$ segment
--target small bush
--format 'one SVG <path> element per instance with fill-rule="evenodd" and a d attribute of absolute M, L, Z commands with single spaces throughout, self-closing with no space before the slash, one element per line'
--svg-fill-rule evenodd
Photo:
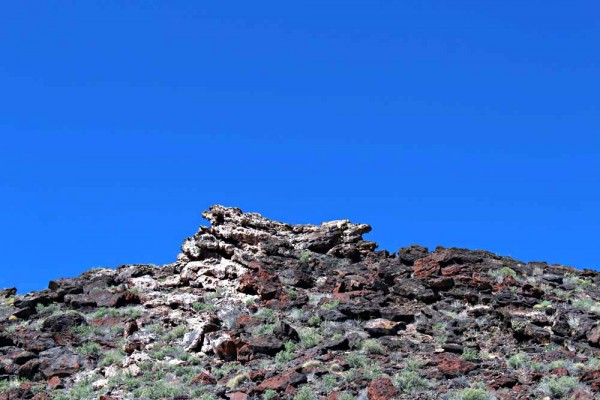
<path fill-rule="evenodd" d="M 321 343 L 324 339 L 315 328 L 303 328 L 298 332 L 300 337 L 300 344 L 305 348 L 311 348 Z"/>
<path fill-rule="evenodd" d="M 541 302 L 540 303 L 533 306 L 534 309 L 544 309 L 552 307 L 552 302 L 548 300 L 545 300 Z"/>
<path fill-rule="evenodd" d="M 480 358 L 479 354 L 476 350 L 466 347 L 465 347 L 463 351 L 462 356 L 465 360 L 472 361 L 477 360 Z"/>
<path fill-rule="evenodd" d="M 301 388 L 300 389 L 294 397 L 293 400 L 315 400 L 316 398 L 313 391 L 310 387 L 305 386 Z"/>
<path fill-rule="evenodd" d="M 457 400 L 489 400 L 489 396 L 486 390 L 478 388 L 468 388 L 461 391 L 457 394 Z"/>
<path fill-rule="evenodd" d="M 252 333 L 257 336 L 259 335 L 272 334 L 274 333 L 276 326 L 275 324 L 262 324 L 253 328 Z"/>
<path fill-rule="evenodd" d="M 324 310 L 328 311 L 337 309 L 340 303 L 338 300 L 333 300 L 335 301 L 328 302 L 321 305 L 321 309 Z"/>
<path fill-rule="evenodd" d="M 317 327 L 321 324 L 321 320 L 318 315 L 312 315 L 307 322 L 308 324 L 309 325 L 313 327 Z"/>
<path fill-rule="evenodd" d="M 521 368 L 525 363 L 526 359 L 526 354 L 524 353 L 519 353 L 510 357 L 507 361 L 508 365 L 512 368 L 515 369 Z"/>
<path fill-rule="evenodd" d="M 100 366 L 121 365 L 125 356 L 125 353 L 119 350 L 114 350 L 105 354 L 100 363 Z"/>
<path fill-rule="evenodd" d="M 295 357 L 295 351 L 296 345 L 292 342 L 289 341 L 285 343 L 285 349 L 276 354 L 275 359 L 279 362 L 288 362 L 294 359 Z"/>
<path fill-rule="evenodd" d="M 563 376 L 556 378 L 554 377 L 545 379 L 540 385 L 539 389 L 545 394 L 551 396 L 558 398 L 564 398 L 574 390 L 577 386 L 579 382 L 577 378 L 569 376 Z"/>
<path fill-rule="evenodd" d="M 299 259 L 302 264 L 306 264 L 309 262 L 310 258 L 310 252 L 306 251 L 303 251 L 301 254 L 300 259 Z"/>
<path fill-rule="evenodd" d="M 42 314 L 52 314 L 59 313 L 61 309 L 59 305 L 55 304 L 50 304 L 46 306 L 40 303 L 37 303 L 35 307 L 37 313 Z"/>
<path fill-rule="evenodd" d="M 274 310 L 269 308 L 261 308 L 261 309 L 257 311 L 254 315 L 255 317 L 260 318 L 269 322 L 275 322 L 276 318 L 276 315 Z"/>
<path fill-rule="evenodd" d="M 384 347 L 378 340 L 374 339 L 368 339 L 362 342 L 361 349 L 367 353 L 372 354 L 383 354 L 387 351 Z"/>
<path fill-rule="evenodd" d="M 185 326 L 181 325 L 175 327 L 165 335 L 165 340 L 172 340 L 183 337 L 188 329 Z"/>
<path fill-rule="evenodd" d="M 277 392 L 276 391 L 272 389 L 269 389 L 265 391 L 263 395 L 262 400 L 272 400 L 277 394 Z"/>
<path fill-rule="evenodd" d="M 230 389 L 235 389 L 239 387 L 245 381 L 250 379 L 248 374 L 245 372 L 237 375 L 232 378 L 227 382 L 226 386 Z"/>
<path fill-rule="evenodd" d="M 208 304 L 200 302 L 194 302 L 192 305 L 193 310 L 199 312 L 205 311 L 212 312 L 216 311 L 217 307 L 211 304 Z"/>
<path fill-rule="evenodd" d="M 102 348 L 99 343 L 93 342 L 85 342 L 82 346 L 78 348 L 79 353 L 88 356 L 94 357 L 98 357 L 102 349 Z"/>
<path fill-rule="evenodd" d="M 369 359 L 366 355 L 355 352 L 350 352 L 345 356 L 345 360 L 348 365 L 352 368 L 362 368 L 369 364 Z"/>
<path fill-rule="evenodd" d="M 429 385 L 426 379 L 422 378 L 418 372 L 414 370 L 407 369 L 402 372 L 394 377 L 393 381 L 396 386 L 404 393 L 410 394 L 422 389 L 426 389 Z"/>

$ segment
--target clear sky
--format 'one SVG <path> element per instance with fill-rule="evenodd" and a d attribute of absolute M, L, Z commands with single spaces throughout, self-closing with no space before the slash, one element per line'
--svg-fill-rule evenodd
<path fill-rule="evenodd" d="M 91 267 L 174 262 L 183 238 L 192 235 L 203 222 L 200 212 L 216 202 L 293 223 L 313 223 L 344 218 L 374 226 L 367 238 L 392 251 L 411 243 L 479 248 L 525 260 L 543 260 L 585 268 L 600 267 L 599 235 L 600 219 L 600 51 L 600 4 L 596 1 L 511 0 L 495 1 L 180 1 L 16 1 L 3 3 L 0 30 L 0 224 L 0 287 L 17 286 L 20 292 L 46 287 L 49 279 L 75 275 Z"/>

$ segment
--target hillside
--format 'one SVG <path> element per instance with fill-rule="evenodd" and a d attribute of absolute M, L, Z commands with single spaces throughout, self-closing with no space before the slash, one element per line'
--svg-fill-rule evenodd
<path fill-rule="evenodd" d="M 437 247 L 434 252 L 416 245 L 399 249 L 396 254 L 376 250 L 377 245 L 362 238 L 372 228 L 344 220 L 314 225 L 290 225 L 232 208 L 214 206 L 202 214 L 211 224 L 184 241 L 176 261 L 166 265 L 127 265 L 114 269 L 94 269 L 78 277 L 52 280 L 46 290 L 15 296 L 15 289 L 0 290 L 0 399 L 127 399 L 332 400 L 445 399 L 452 400 L 519 399 L 600 399 L 600 273 L 538 262 L 526 263 L 484 251 Z"/>

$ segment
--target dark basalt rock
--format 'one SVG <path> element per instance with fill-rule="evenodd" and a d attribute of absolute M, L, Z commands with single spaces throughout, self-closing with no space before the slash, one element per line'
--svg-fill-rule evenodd
<path fill-rule="evenodd" d="M 425 247 L 417 245 L 411 245 L 410 247 L 406 247 L 398 249 L 398 257 L 401 262 L 406 265 L 412 266 L 416 260 L 427 257 L 430 251 Z"/>
<path fill-rule="evenodd" d="M 141 264 L 91 270 L 77 277 L 52 280 L 46 290 L 18 296 L 14 288 L 0 290 L 0 399 L 27 398 L 38 400 L 78 396 L 84 381 L 87 398 L 112 399 L 139 398 L 163 391 L 168 398 L 189 399 L 204 396 L 234 400 L 258 400 L 266 396 L 278 400 L 307 397 L 331 400 L 343 398 L 418 400 L 466 398 L 468 394 L 500 400 L 550 398 L 594 399 L 600 397 L 600 286 L 599 272 L 537 262 L 526 263 L 484 251 L 439 247 L 432 251 L 417 245 L 400 248 L 396 255 L 377 249 L 377 244 L 362 238 L 372 228 L 342 219 L 317 225 L 289 225 L 231 207 L 213 206 L 202 215 L 212 223 L 185 240 L 175 262 L 160 266 Z M 15 378 L 30 380 L 18 385 Z"/>
<path fill-rule="evenodd" d="M 41 329 L 45 332 L 64 332 L 69 330 L 69 329 L 83 325 L 87 325 L 87 322 L 84 316 L 78 313 L 71 312 L 69 313 L 61 314 L 59 315 L 51 316 L 44 320 Z"/>
<path fill-rule="evenodd" d="M 284 348 L 284 344 L 282 341 L 271 335 L 262 335 L 251 338 L 249 341 L 249 345 L 251 346 L 253 353 L 260 353 L 269 355 L 274 356 Z"/>

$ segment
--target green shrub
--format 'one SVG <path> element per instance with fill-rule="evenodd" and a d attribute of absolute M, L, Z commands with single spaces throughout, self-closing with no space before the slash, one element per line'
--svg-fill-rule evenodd
<path fill-rule="evenodd" d="M 347 364 L 352 368 L 362 368 L 368 365 L 369 361 L 369 359 L 366 355 L 355 352 L 350 352 L 344 358 Z"/>
<path fill-rule="evenodd" d="M 540 385 L 540 390 L 546 394 L 552 396 L 556 398 L 564 398 L 574 390 L 577 386 L 579 382 L 577 378 L 569 376 L 563 376 L 556 378 L 557 377 L 546 378 Z"/>
<path fill-rule="evenodd" d="M 394 377 L 393 381 L 396 386 L 404 393 L 410 394 L 422 389 L 426 389 L 429 385 L 426 379 L 422 378 L 420 374 L 415 370 L 406 369 L 399 374 Z"/>
<path fill-rule="evenodd" d="M 479 354 L 476 350 L 466 347 L 465 347 L 463 351 L 462 356 L 465 360 L 472 361 L 477 360 L 480 358 Z"/>
<path fill-rule="evenodd" d="M 315 346 L 322 342 L 324 339 L 316 329 L 312 328 L 303 328 L 298 332 L 300 337 L 300 344 L 305 348 L 310 348 Z"/>
<path fill-rule="evenodd" d="M 310 252 L 307 251 L 303 251 L 301 254 L 300 259 L 299 259 L 301 263 L 306 264 L 309 262 L 310 258 Z"/>
<path fill-rule="evenodd" d="M 300 389 L 294 397 L 293 400 L 316 400 L 316 398 L 314 394 L 314 392 L 310 387 L 306 386 L 305 386 L 301 388 Z"/>
<path fill-rule="evenodd" d="M 181 325 L 175 327 L 165 335 L 165 340 L 172 340 L 183 337 L 188 329 L 185 326 Z"/>
<path fill-rule="evenodd" d="M 288 362 L 292 360 L 296 357 L 295 354 L 295 349 L 296 347 L 294 343 L 290 341 L 289 341 L 285 343 L 285 349 L 276 354 L 275 359 L 279 362 Z"/>
<path fill-rule="evenodd" d="M 178 385 L 160 380 L 149 381 L 145 386 L 134 391 L 134 396 L 137 398 L 141 398 L 154 400 L 165 399 L 170 399 L 181 396 L 186 395 L 186 389 L 182 385 Z"/>
<path fill-rule="evenodd" d="M 217 307 L 211 304 L 207 304 L 200 302 L 194 302 L 192 305 L 193 310 L 200 312 L 204 311 L 213 312 L 217 310 Z"/>
<path fill-rule="evenodd" d="M 270 400 L 274 398 L 277 394 L 277 393 L 275 390 L 271 389 L 267 389 L 264 393 L 262 399 L 263 400 Z"/>
<path fill-rule="evenodd" d="M 552 307 L 552 302 L 548 300 L 545 300 L 541 302 L 540 303 L 533 306 L 534 309 L 543 309 Z"/>
<path fill-rule="evenodd" d="M 457 400 L 489 400 L 489 396 L 486 390 L 478 388 L 469 388 L 461 391 L 457 394 Z"/>
<path fill-rule="evenodd" d="M 328 302 L 321 305 L 321 309 L 324 310 L 328 311 L 337 309 L 340 303 L 338 300 L 333 300 L 335 301 Z"/>
<path fill-rule="evenodd" d="M 307 322 L 308 324 L 309 325 L 313 327 L 317 327 L 321 324 L 321 320 L 318 315 L 314 314 L 316 315 L 312 315 Z"/>
<path fill-rule="evenodd" d="M 361 349 L 367 353 L 372 354 L 383 354 L 387 351 L 384 347 L 378 340 L 374 339 L 368 339 L 362 342 Z"/>
<path fill-rule="evenodd" d="M 235 376 L 228 381 L 226 385 L 229 389 L 235 389 L 239 387 L 243 382 L 250 379 L 249 375 L 245 372 L 244 372 Z"/>
<path fill-rule="evenodd" d="M 514 369 L 516 369 L 520 368 L 525 364 L 526 358 L 526 354 L 524 353 L 519 353 L 510 357 L 507 362 L 510 367 Z"/>
<path fill-rule="evenodd" d="M 261 309 L 257 311 L 254 315 L 255 317 L 260 318 L 267 321 L 272 323 L 276 321 L 276 315 L 274 310 L 269 308 L 261 308 Z"/>
<path fill-rule="evenodd" d="M 78 352 L 83 355 L 94 357 L 98 357 L 99 356 L 102 349 L 101 345 L 95 342 L 86 342 L 82 344 L 82 346 L 78 348 Z"/>
<path fill-rule="evenodd" d="M 411 370 L 417 370 L 421 368 L 424 364 L 424 363 L 419 361 L 412 358 L 408 358 L 407 360 L 406 358 L 406 369 Z"/>
<path fill-rule="evenodd" d="M 35 307 L 37 313 L 42 314 L 52 314 L 59 313 L 61 310 L 60 306 L 56 304 L 50 304 L 46 306 L 40 303 L 37 303 Z"/>
<path fill-rule="evenodd" d="M 114 350 L 106 353 L 102 359 L 100 363 L 100 366 L 104 366 L 102 367 L 113 365 L 118 365 L 122 364 L 125 354 L 123 351 L 118 350 Z"/>
<path fill-rule="evenodd" d="M 276 326 L 275 324 L 262 324 L 253 328 L 252 331 L 253 335 L 259 336 L 257 335 L 273 334 L 275 330 Z"/>

